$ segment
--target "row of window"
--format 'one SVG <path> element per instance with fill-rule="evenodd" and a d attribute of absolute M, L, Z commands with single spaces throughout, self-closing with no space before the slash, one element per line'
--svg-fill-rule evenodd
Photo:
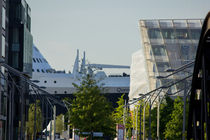
<path fill-rule="evenodd" d="M 40 69 L 36 69 L 36 72 L 49 73 L 53 73 L 51 71 L 47 70 Z M 32 72 L 35 72 L 34 68 L 33 70 L 32 68 Z"/>
<path fill-rule="evenodd" d="M 166 56 L 167 54 L 166 55 L 166 50 L 170 53 L 168 54 L 170 56 L 175 54 L 175 53 L 179 54 L 176 56 L 178 57 L 180 56 L 184 59 L 186 60 L 193 59 L 195 58 L 196 50 L 197 47 L 195 46 L 184 45 L 178 46 L 179 45 L 175 46 L 177 45 L 172 46 L 168 45 L 167 46 L 161 45 L 152 45 L 152 50 L 154 55 L 157 56 Z M 177 59 L 179 58 L 175 58 Z"/>
<path fill-rule="evenodd" d="M 64 91 L 64 94 L 67 94 L 67 91 Z M 55 94 L 57 94 L 57 91 L 54 91 Z"/>
<path fill-rule="evenodd" d="M 199 39 L 200 35 L 201 29 L 148 29 L 148 32 L 149 38 L 154 39 L 161 39 L 163 37 L 165 39 Z"/>
<path fill-rule="evenodd" d="M 40 63 L 44 63 L 43 62 L 47 63 L 47 61 L 43 58 L 44 59 L 38 58 L 33 58 L 33 62 L 36 63 L 36 62 Z"/>
<path fill-rule="evenodd" d="M 44 82 L 45 83 L 47 83 L 46 79 Z M 57 83 L 57 81 L 54 81 L 54 83 Z"/>

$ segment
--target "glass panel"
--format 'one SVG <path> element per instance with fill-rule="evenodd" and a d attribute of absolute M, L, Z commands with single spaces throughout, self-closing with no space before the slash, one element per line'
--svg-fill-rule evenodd
<path fill-rule="evenodd" d="M 5 30 L 6 26 L 6 11 L 4 7 L 2 9 L 2 26 Z"/>
<path fill-rule="evenodd" d="M 194 60 L 195 59 L 196 51 L 196 47 L 189 45 L 185 45 L 181 46 L 181 51 L 180 49 L 181 53 L 181 56 L 184 62 L 184 63 L 188 63 Z"/>
<path fill-rule="evenodd" d="M 181 53 L 182 59 L 187 60 L 189 60 L 190 56 L 189 55 L 190 47 L 185 45 L 186 46 L 181 46 Z"/>
<path fill-rule="evenodd" d="M 179 52 L 180 54 L 180 47 L 177 45 L 166 45 L 167 55 L 168 53 L 168 58 L 172 68 L 177 68 L 181 66 L 180 56 Z"/>
<path fill-rule="evenodd" d="M 164 46 L 160 46 L 156 45 L 157 46 L 152 45 L 153 54 L 157 56 L 166 56 L 165 47 Z"/>
<path fill-rule="evenodd" d="M 162 37 L 161 36 L 160 29 L 148 29 L 148 34 L 149 38 L 154 39 L 161 39 Z"/>
<path fill-rule="evenodd" d="M 194 39 L 199 40 L 201 32 L 201 29 L 191 29 L 190 31 L 191 39 Z"/>
<path fill-rule="evenodd" d="M 5 38 L 6 37 L 2 36 L 2 44 L 1 53 L 2 57 L 5 57 Z"/>
<path fill-rule="evenodd" d="M 159 73 L 160 72 L 165 72 L 168 68 L 169 70 L 169 63 L 167 62 L 156 62 L 157 68 Z"/>
<path fill-rule="evenodd" d="M 189 39 L 189 33 L 187 29 L 176 29 L 176 38 L 179 39 Z"/>
<path fill-rule="evenodd" d="M 149 27 L 152 28 L 150 27 L 155 28 L 159 28 L 159 25 L 157 20 L 146 20 L 145 23 L 146 27 Z"/>
<path fill-rule="evenodd" d="M 187 28 L 187 25 L 186 20 L 174 20 L 174 23 L 173 21 L 175 28 Z"/>
<path fill-rule="evenodd" d="M 164 39 L 175 39 L 176 38 L 175 33 L 173 29 L 161 29 L 162 35 Z"/>
<path fill-rule="evenodd" d="M 187 23 L 188 21 L 188 26 L 191 28 L 201 28 L 201 24 L 200 20 L 188 20 Z"/>
<path fill-rule="evenodd" d="M 170 20 L 160 20 L 159 23 L 160 23 L 160 27 L 163 28 L 172 28 L 173 26 L 172 21 Z"/>
<path fill-rule="evenodd" d="M 2 76 L 1 79 L 1 85 L 5 85 L 5 80 Z M 4 74 L 5 74 L 5 68 L 4 67 L 0 67 L 1 69 L 1 73 Z M 3 88 L 2 87 L 2 89 L 3 89 Z"/>

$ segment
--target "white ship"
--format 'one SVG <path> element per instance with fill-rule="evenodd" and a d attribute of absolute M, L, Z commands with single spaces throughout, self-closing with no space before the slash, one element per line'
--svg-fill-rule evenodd
<path fill-rule="evenodd" d="M 131 67 L 127 66 L 114 65 L 96 64 L 86 64 L 85 51 L 82 60 L 80 64 L 79 57 L 79 51 L 77 51 L 77 53 L 72 73 L 67 73 L 64 71 L 57 71 L 51 67 L 47 61 L 40 52 L 37 48 L 38 47 L 33 46 L 33 63 L 32 76 L 32 80 L 36 80 L 40 82 L 35 83 L 41 87 L 45 87 L 45 90 L 50 93 L 62 96 L 66 96 L 71 95 L 75 90 L 74 85 L 73 87 L 72 83 L 79 84 L 80 83 L 83 76 L 88 73 L 93 73 L 95 76 L 95 80 L 99 81 L 98 85 L 102 85 L 105 94 L 110 98 L 119 98 L 124 92 L 128 97 L 130 82 L 130 78 L 128 74 L 124 73 L 120 75 L 107 75 L 103 70 L 103 68 L 118 69 L 128 69 Z M 113 99 L 116 100 L 118 99 Z"/>

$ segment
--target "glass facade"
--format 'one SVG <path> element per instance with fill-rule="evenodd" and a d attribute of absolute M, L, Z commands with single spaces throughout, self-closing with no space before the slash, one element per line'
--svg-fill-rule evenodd
<path fill-rule="evenodd" d="M 0 138 L 1 140 L 5 140 L 7 139 L 6 135 L 7 123 L 7 118 L 8 118 L 7 114 L 8 110 L 7 105 L 8 101 L 7 86 L 4 79 L 3 78 L 1 74 L 0 79 Z M 8 21 L 6 21 L 7 15 L 8 17 L 6 10 L 6 2 L 4 1 L 0 1 L 0 9 L 1 7 L 0 14 L 0 24 L 1 28 L 0 35 L 0 58 L 7 60 L 6 51 L 6 46 L 8 43 L 8 35 L 7 37 L 8 29 L 8 25 L 7 27 Z M 0 67 L 0 69 L 1 73 L 5 74 L 5 70 L 4 67 Z"/>
<path fill-rule="evenodd" d="M 168 69 L 176 69 L 182 66 L 187 63 L 194 61 L 197 47 L 200 36 L 201 29 L 202 25 L 202 19 L 190 19 L 182 20 L 184 19 L 169 20 L 163 20 L 140 20 L 139 22 L 143 44 L 144 53 L 146 64 L 147 74 L 149 85 L 149 89 L 152 90 L 164 84 L 169 81 L 176 79 L 186 77 L 187 73 L 176 75 L 170 79 L 164 80 L 159 80 L 155 77 L 159 76 L 163 76 L 171 74 L 165 71 Z M 175 87 L 178 88 L 183 86 L 179 85 Z M 192 72 L 192 68 L 190 71 Z"/>

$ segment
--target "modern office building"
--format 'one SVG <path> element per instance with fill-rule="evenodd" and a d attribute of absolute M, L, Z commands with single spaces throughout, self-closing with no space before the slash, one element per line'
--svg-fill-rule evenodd
<path fill-rule="evenodd" d="M 7 51 L 8 49 L 8 6 L 6 0 L 1 0 L 0 3 L 0 28 L 1 26 L 0 35 L 0 58 L 3 60 L 7 61 L 8 55 Z M 1 79 L 0 84 L 0 119 L 0 139 L 4 140 L 5 138 L 6 140 L 6 132 L 7 126 L 6 128 L 7 122 L 7 94 L 8 96 L 7 92 L 4 91 L 3 86 L 6 87 L 4 80 Z M 4 73 L 4 70 L 2 66 L 1 68 L 1 72 Z"/>
<path fill-rule="evenodd" d="M 186 71 L 188 72 L 182 72 L 172 76 L 168 78 L 157 79 L 158 76 L 165 76 L 171 73 L 168 71 L 171 70 L 176 69 L 190 62 L 194 62 L 196 52 L 201 30 L 203 20 L 199 19 L 156 19 L 152 20 L 140 20 L 139 23 L 141 35 L 142 47 L 143 52 L 144 56 L 144 65 L 146 69 L 147 80 L 146 81 L 148 86 L 148 91 L 150 91 L 173 80 L 181 79 L 188 75 L 192 71 L 192 67 Z M 183 82 L 178 84 L 171 89 L 175 91 L 183 87 Z M 135 75 L 131 75 L 131 77 L 135 77 Z M 130 88 L 132 89 L 133 87 L 131 84 Z M 138 94 L 136 93 L 130 93 L 131 94 Z M 132 67 L 131 70 L 132 73 Z"/>
<path fill-rule="evenodd" d="M 9 43 L 8 54 L 8 64 L 12 67 L 21 72 L 23 72 L 29 79 L 32 75 L 32 47 L 33 41 L 31 33 L 31 10 L 29 6 L 26 2 L 25 0 L 9 0 L 9 38 L 8 45 Z M 10 122 L 12 126 L 9 131 L 11 132 L 7 135 L 12 139 L 21 139 L 25 138 L 26 127 L 26 122 L 28 117 L 27 114 L 29 103 L 28 98 L 29 100 L 29 85 L 25 82 L 19 77 L 13 75 L 12 79 L 16 82 L 17 87 L 22 87 L 13 89 L 15 90 L 13 94 L 14 98 L 13 98 L 9 101 L 12 105 L 12 110 L 13 112 L 9 114 L 11 119 Z"/>
<path fill-rule="evenodd" d="M 26 73 L 30 77 L 32 74 L 32 36 L 30 32 L 31 21 L 30 12 L 30 8 L 25 0 L 0 0 L 0 24 L 1 28 L 0 33 L 0 59 L 14 68 L 22 72 Z M 20 139 L 24 138 L 25 132 L 25 123 L 27 119 L 27 115 L 28 85 L 22 81 L 18 76 L 11 75 L 10 80 L 13 79 L 16 85 L 21 87 L 21 93 L 16 87 L 14 91 L 5 79 L 9 79 L 8 72 L 4 67 L 1 67 L 0 94 L 0 140 L 13 139 Z"/>

